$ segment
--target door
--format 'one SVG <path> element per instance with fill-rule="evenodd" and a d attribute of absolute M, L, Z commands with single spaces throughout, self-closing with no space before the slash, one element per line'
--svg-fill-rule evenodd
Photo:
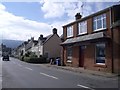
<path fill-rule="evenodd" d="M 83 67 L 84 65 L 84 50 L 85 46 L 80 46 L 79 51 L 79 67 Z"/>

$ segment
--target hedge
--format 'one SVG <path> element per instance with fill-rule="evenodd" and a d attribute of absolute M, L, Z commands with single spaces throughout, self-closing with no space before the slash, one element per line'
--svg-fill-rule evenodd
<path fill-rule="evenodd" d="M 26 57 L 25 55 L 24 60 L 25 62 L 32 63 L 47 63 L 47 61 L 45 57 L 39 57 L 41 58 L 35 57 Z"/>

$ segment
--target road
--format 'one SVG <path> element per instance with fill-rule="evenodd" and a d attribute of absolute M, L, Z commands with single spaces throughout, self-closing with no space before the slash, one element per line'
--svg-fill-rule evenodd
<path fill-rule="evenodd" d="M 2 61 L 2 88 L 86 88 L 92 90 L 94 90 L 94 88 L 117 88 L 118 86 L 118 78 L 110 78 L 99 76 L 90 75 L 83 73 L 77 73 L 65 70 L 58 69 L 54 68 L 50 68 L 43 65 L 36 64 L 32 64 L 26 63 L 14 58 L 10 58 L 10 61 Z"/>

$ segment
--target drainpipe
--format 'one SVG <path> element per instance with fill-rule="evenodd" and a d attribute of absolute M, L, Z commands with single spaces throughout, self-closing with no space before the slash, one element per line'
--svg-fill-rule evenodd
<path fill-rule="evenodd" d="M 112 9 L 114 7 L 111 7 L 110 10 L 110 27 L 112 40 L 112 46 L 111 50 L 112 48 L 111 52 L 112 50 L 111 54 L 112 58 L 111 57 L 112 62 L 111 60 L 112 66 L 112 73 L 114 73 L 114 49 L 113 51 L 114 47 L 114 42 L 113 44 L 114 40 L 114 37 L 113 32 L 114 34 L 112 24 L 113 24 L 113 20 Z"/>

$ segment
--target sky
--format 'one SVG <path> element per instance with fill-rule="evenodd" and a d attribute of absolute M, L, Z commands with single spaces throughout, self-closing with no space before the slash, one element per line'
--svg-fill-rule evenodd
<path fill-rule="evenodd" d="M 53 28 L 57 28 L 58 32 L 58 35 L 61 36 L 63 32 L 63 30 L 62 26 L 74 21 L 75 21 L 75 14 L 79 12 L 82 14 L 82 17 L 85 17 L 89 15 L 94 13 L 111 6 L 117 4 L 119 0 L 115 0 L 114 2 L 111 0 L 107 0 L 108 1 L 104 2 L 106 0 L 97 0 L 100 2 L 96 2 L 96 0 L 91 0 L 93 1 L 86 0 L 86 2 L 83 2 L 83 0 L 26 0 L 26 3 L 25 0 L 1 0 L 0 5 L 0 39 L 5 39 L 18 40 L 22 40 L 26 41 L 32 37 L 33 37 L 37 40 L 41 33 L 44 36 L 48 36 L 46 35 L 52 34 L 52 30 Z"/>

